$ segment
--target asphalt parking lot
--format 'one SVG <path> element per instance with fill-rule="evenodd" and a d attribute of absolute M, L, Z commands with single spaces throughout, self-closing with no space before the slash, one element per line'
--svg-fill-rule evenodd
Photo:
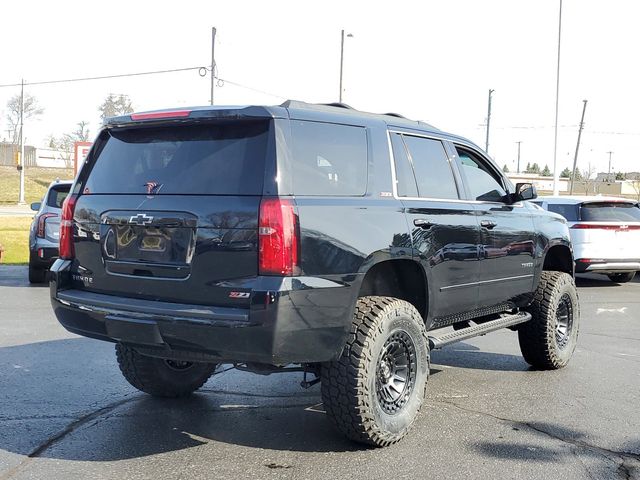
<path fill-rule="evenodd" d="M 555 372 L 531 371 L 521 358 L 515 333 L 505 330 L 434 352 L 427 402 L 411 434 L 398 445 L 385 449 L 367 449 L 347 442 L 331 427 L 322 409 L 318 385 L 308 390 L 299 388 L 300 374 L 282 374 L 265 377 L 230 370 L 213 377 L 197 395 L 185 400 L 158 400 L 137 392 L 120 376 L 112 345 L 71 335 L 58 325 L 49 306 L 48 288 L 28 286 L 25 267 L 0 267 L 0 479 L 267 478 L 394 478 L 460 478 L 577 479 L 640 478 L 640 280 L 618 286 L 599 276 L 583 277 L 578 280 L 582 319 L 578 348 L 569 367 Z"/>

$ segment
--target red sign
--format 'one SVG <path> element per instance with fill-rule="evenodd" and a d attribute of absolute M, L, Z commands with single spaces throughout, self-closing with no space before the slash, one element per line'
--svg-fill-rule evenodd
<path fill-rule="evenodd" d="M 78 165 L 84 162 L 89 152 L 93 142 L 75 142 L 74 147 L 74 178 L 77 173 L 78 169 Z"/>

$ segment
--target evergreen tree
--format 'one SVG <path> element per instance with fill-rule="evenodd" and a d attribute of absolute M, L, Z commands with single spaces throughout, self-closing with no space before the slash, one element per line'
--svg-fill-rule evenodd
<path fill-rule="evenodd" d="M 571 176 L 571 170 L 567 167 L 561 172 L 560 177 L 561 178 L 570 178 Z"/>
<path fill-rule="evenodd" d="M 508 164 L 504 164 L 503 169 L 502 169 L 504 173 L 509 173 L 509 169 L 507 165 Z"/>
<path fill-rule="evenodd" d="M 552 176 L 552 173 L 549 168 L 548 165 L 545 165 L 544 169 L 542 170 L 541 175 L 544 176 L 549 177 L 547 176 Z"/>

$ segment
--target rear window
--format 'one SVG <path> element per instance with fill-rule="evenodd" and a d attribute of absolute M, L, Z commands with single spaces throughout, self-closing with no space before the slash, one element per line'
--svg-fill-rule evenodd
<path fill-rule="evenodd" d="M 70 189 L 70 185 L 58 185 L 51 188 L 48 195 L 47 200 L 47 205 L 51 207 L 60 208 L 62 207 L 62 204 L 69 193 Z"/>
<path fill-rule="evenodd" d="M 608 222 L 640 222 L 640 209 L 637 204 L 617 202 L 603 202 L 601 203 L 593 203 L 583 204 L 581 210 L 581 221 Z"/>
<path fill-rule="evenodd" d="M 347 196 L 360 196 L 365 194 L 367 185 L 367 138 L 365 128 L 345 125 L 291 120 L 293 185 L 294 193 L 298 195 Z"/>
<path fill-rule="evenodd" d="M 107 131 L 101 140 L 105 142 L 100 150 L 84 186 L 84 192 L 91 194 L 111 193 L 120 194 L 210 194 L 233 195 L 260 195 L 262 191 L 269 122 L 244 122 L 242 123 L 206 124 L 120 129 Z"/>
<path fill-rule="evenodd" d="M 578 221 L 578 205 L 574 204 L 548 204 L 547 209 L 552 212 L 562 215 L 567 221 Z"/>

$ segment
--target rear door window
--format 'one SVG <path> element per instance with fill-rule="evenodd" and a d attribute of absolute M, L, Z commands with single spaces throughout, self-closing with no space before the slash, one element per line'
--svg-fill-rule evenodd
<path fill-rule="evenodd" d="M 640 208 L 637 204 L 618 202 L 599 202 L 597 203 L 588 203 L 582 204 L 580 211 L 580 216 L 582 221 L 604 222 L 640 222 Z"/>
<path fill-rule="evenodd" d="M 102 144 L 84 187 L 84 194 L 112 193 L 117 194 L 186 194 L 258 195 L 262 193 L 269 126 L 269 122 L 233 122 L 235 123 L 178 125 L 155 127 L 141 127 L 109 130 L 103 133 L 100 140 Z"/>
<path fill-rule="evenodd" d="M 414 171 L 418 189 L 419 196 L 424 198 L 445 199 L 458 199 L 459 195 L 447 153 L 441 141 L 428 138 L 409 135 L 403 135 L 402 137 L 406 145 Z"/>
<path fill-rule="evenodd" d="M 390 133 L 393 152 L 395 167 L 397 191 L 398 196 L 403 197 L 418 197 L 418 191 L 413 166 L 407 154 L 406 148 L 401 135 L 397 133 Z"/>
<path fill-rule="evenodd" d="M 291 120 L 293 188 L 296 195 L 347 196 L 361 196 L 366 193 L 367 183 L 367 135 L 364 127 L 308 121 Z"/>
<path fill-rule="evenodd" d="M 557 213 L 564 217 L 568 221 L 578 221 L 578 205 L 574 204 L 555 204 L 549 203 L 546 208 L 551 212 Z"/>

